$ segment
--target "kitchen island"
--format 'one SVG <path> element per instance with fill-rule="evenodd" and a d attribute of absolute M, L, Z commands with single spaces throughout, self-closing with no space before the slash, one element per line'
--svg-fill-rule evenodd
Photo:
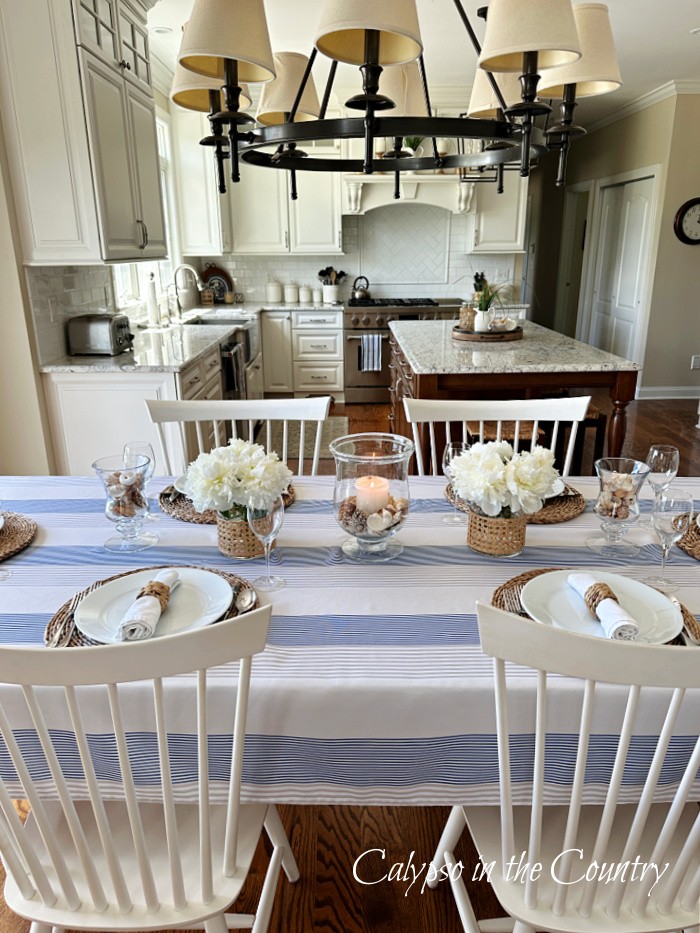
<path fill-rule="evenodd" d="M 613 411 L 608 430 L 608 456 L 620 456 L 625 436 L 627 404 L 634 398 L 639 365 L 528 321 L 524 322 L 524 339 L 503 343 L 471 343 L 454 340 L 452 336 L 453 321 L 395 321 L 390 323 L 392 360 L 391 413 L 391 431 L 411 437 L 411 428 L 406 422 L 403 404 L 403 397 L 439 399 L 498 398 L 534 398 L 555 394 L 563 389 L 576 394 L 584 394 L 593 389 L 608 388 L 613 405 Z"/>

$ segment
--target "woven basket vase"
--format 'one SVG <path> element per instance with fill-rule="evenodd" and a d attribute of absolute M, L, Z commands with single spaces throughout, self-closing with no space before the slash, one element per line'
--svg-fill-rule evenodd
<path fill-rule="evenodd" d="M 515 556 L 521 552 L 525 545 L 527 519 L 525 513 L 519 513 L 510 518 L 492 517 L 479 514 L 470 508 L 468 513 L 467 544 L 474 551 L 488 555 L 501 557 Z"/>
<path fill-rule="evenodd" d="M 263 545 L 251 530 L 246 519 L 230 519 L 217 514 L 217 541 L 219 550 L 224 556 L 240 560 L 252 559 L 264 556 Z"/>

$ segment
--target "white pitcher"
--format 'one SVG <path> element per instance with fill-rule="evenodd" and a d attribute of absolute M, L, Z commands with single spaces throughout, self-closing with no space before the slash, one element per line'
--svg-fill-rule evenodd
<path fill-rule="evenodd" d="M 490 330 L 490 326 L 494 318 L 494 310 L 490 308 L 485 310 L 479 310 L 477 309 L 475 317 L 474 330 L 477 332 L 487 332 Z"/>

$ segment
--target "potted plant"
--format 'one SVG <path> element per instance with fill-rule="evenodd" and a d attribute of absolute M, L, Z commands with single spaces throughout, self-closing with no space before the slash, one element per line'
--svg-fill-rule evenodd
<path fill-rule="evenodd" d="M 472 550 L 496 556 L 516 556 L 525 545 L 526 515 L 541 510 L 545 497 L 562 492 L 564 485 L 554 465 L 554 452 L 546 448 L 535 446 L 529 451 L 515 453 L 510 443 L 500 441 L 473 444 L 468 450 L 454 458 L 450 464 L 454 492 L 468 503 L 469 511 L 467 543 Z"/>
<path fill-rule="evenodd" d="M 261 445 L 240 439 L 231 439 L 228 446 L 216 448 L 207 453 L 201 453 L 189 466 L 186 473 L 185 492 L 198 512 L 213 510 L 217 512 L 218 547 L 224 555 L 241 559 L 263 556 L 263 547 L 248 527 L 247 516 L 248 507 L 264 512 L 269 510 L 275 499 L 288 489 L 292 473 L 274 452 L 266 453 Z"/>

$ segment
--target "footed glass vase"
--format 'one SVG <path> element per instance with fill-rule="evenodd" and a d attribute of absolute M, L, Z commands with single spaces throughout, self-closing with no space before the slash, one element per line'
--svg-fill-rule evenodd
<path fill-rule="evenodd" d="M 343 530 L 352 536 L 342 544 L 343 553 L 352 560 L 363 562 L 383 562 L 396 558 L 404 549 L 394 538 L 406 519 L 410 508 L 408 481 L 408 462 L 414 450 L 413 441 L 401 436 L 379 433 L 366 433 L 340 437 L 329 445 L 336 464 L 334 503 L 336 519 Z"/>
<path fill-rule="evenodd" d="M 642 485 L 650 472 L 650 468 L 646 463 L 629 458 L 601 458 L 594 463 L 599 480 L 600 490 L 594 509 L 601 518 L 601 532 L 586 539 L 587 547 L 600 555 L 614 557 L 632 557 L 638 554 L 640 548 L 624 539 L 630 527 L 639 518 L 639 508 L 637 496 Z"/>

